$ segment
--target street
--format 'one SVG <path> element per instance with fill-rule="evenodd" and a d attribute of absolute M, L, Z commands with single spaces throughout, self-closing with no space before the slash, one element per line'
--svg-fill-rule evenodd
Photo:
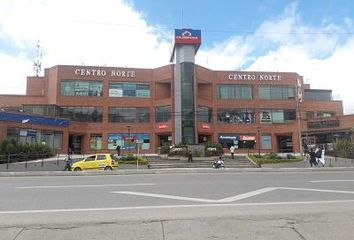
<path fill-rule="evenodd" d="M 216 170 L 209 173 L 184 173 L 125 175 L 74 176 L 2 177 L 0 183 L 1 194 L 0 203 L 0 240 L 49 239 L 159 239 L 163 240 L 180 239 L 285 239 L 295 240 L 314 239 L 352 239 L 354 232 L 354 173 L 350 171 L 322 171 L 304 172 L 300 169 L 295 172 L 226 172 Z"/>

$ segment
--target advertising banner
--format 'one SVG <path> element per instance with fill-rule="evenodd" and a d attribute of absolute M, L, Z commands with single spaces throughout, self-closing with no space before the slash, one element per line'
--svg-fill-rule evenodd
<path fill-rule="evenodd" d="M 201 44 L 201 32 L 200 30 L 184 29 L 175 29 L 175 43 L 186 44 Z"/>

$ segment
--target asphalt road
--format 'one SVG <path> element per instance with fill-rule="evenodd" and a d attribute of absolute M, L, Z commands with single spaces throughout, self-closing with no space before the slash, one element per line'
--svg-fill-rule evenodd
<path fill-rule="evenodd" d="M 55 239 L 157 239 L 165 240 L 186 239 L 245 239 L 260 240 L 273 239 L 301 240 L 354 239 L 354 171 L 277 172 L 226 172 L 216 170 L 209 173 L 125 175 L 28 177 L 0 177 L 0 240 Z"/>

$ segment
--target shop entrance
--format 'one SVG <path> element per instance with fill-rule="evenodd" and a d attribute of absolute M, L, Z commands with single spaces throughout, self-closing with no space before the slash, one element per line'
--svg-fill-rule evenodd
<path fill-rule="evenodd" d="M 81 147 L 82 141 L 82 137 L 81 135 L 77 135 L 69 134 L 69 146 L 67 147 L 71 148 L 71 149 L 74 154 L 81 154 L 82 152 L 82 145 Z"/>
<path fill-rule="evenodd" d="M 162 147 L 160 146 L 167 145 L 171 145 L 172 143 L 172 136 L 169 134 L 164 134 L 162 135 L 158 135 L 157 144 L 157 146 Z"/>
<path fill-rule="evenodd" d="M 203 143 L 212 142 L 212 138 L 211 135 L 199 134 L 198 137 L 198 143 Z"/>
<path fill-rule="evenodd" d="M 278 150 L 279 153 L 292 153 L 293 151 L 293 144 L 292 137 L 291 135 L 287 135 L 285 136 L 277 136 Z"/>

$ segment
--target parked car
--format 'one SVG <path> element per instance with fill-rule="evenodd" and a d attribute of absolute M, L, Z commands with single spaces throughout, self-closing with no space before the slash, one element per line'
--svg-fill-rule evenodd
<path fill-rule="evenodd" d="M 107 171 L 115 169 L 119 168 L 118 167 L 118 161 L 110 154 L 94 154 L 88 156 L 82 160 L 74 163 L 71 168 L 73 170 L 71 171 L 91 170 L 103 170 Z"/>

